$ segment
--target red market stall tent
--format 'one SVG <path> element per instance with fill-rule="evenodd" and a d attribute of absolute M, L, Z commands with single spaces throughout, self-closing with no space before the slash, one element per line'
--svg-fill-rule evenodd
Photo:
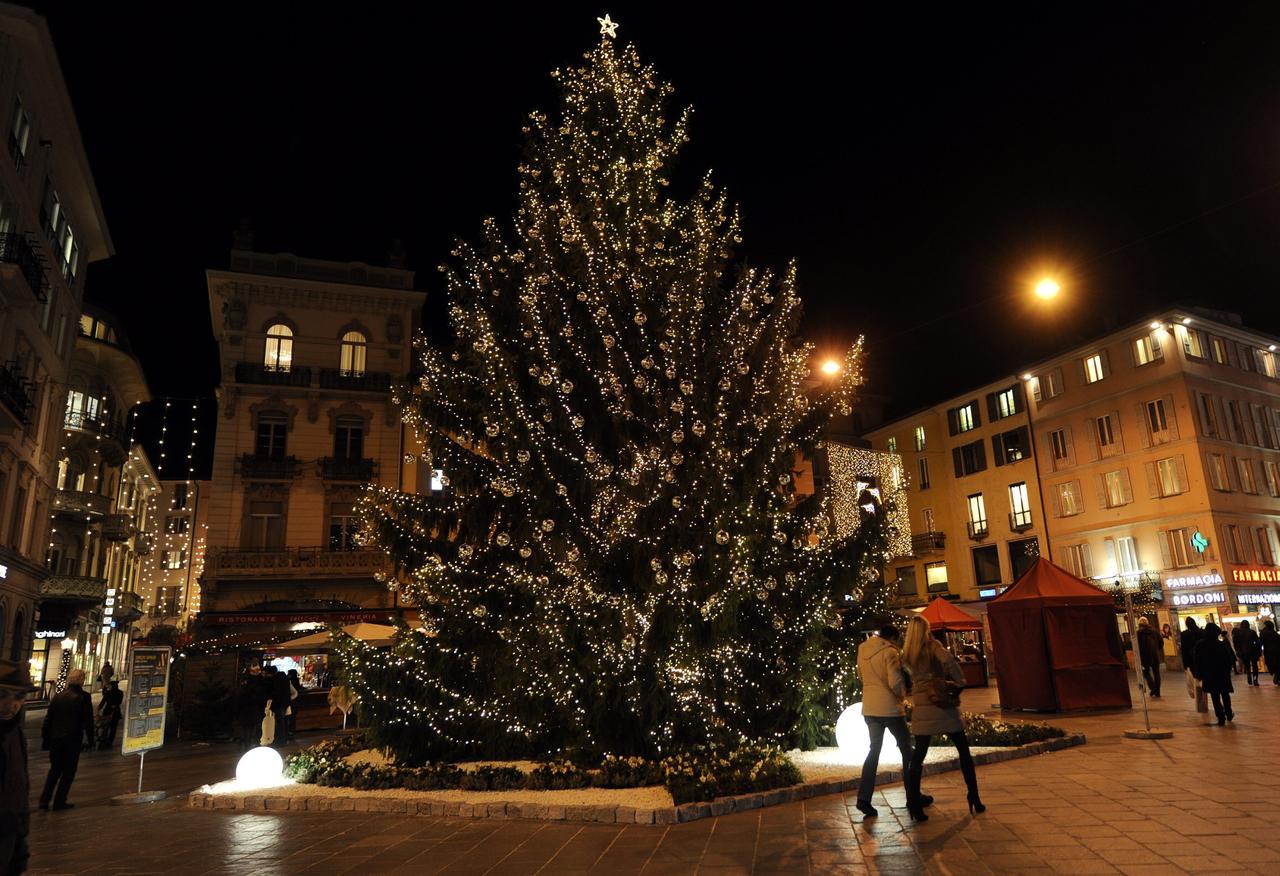
<path fill-rule="evenodd" d="M 1002 708 L 1050 711 L 1132 706 L 1127 675 L 1128 667 L 1116 622 L 1114 597 L 1041 557 L 1021 578 L 987 605 Z"/>
<path fill-rule="evenodd" d="M 938 596 L 918 614 L 928 621 L 932 632 L 946 634 L 946 644 L 957 657 L 964 672 L 966 687 L 988 686 L 985 643 L 982 622 L 943 598 Z"/>

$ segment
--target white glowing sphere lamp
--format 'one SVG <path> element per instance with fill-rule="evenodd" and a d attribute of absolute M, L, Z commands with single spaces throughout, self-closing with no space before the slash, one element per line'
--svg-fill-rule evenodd
<path fill-rule="evenodd" d="M 240 784 L 256 787 L 278 784 L 282 781 L 283 761 L 279 753 L 271 747 L 259 746 L 246 753 L 239 761 L 236 768 L 236 779 Z"/>
<path fill-rule="evenodd" d="M 836 722 L 835 733 L 838 748 L 842 755 L 859 760 L 865 758 L 870 746 L 869 732 L 863 717 L 861 703 L 854 703 L 843 711 Z"/>

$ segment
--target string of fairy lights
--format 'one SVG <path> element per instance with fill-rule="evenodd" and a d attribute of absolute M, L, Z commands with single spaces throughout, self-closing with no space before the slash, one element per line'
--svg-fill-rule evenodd
<path fill-rule="evenodd" d="M 421 442 L 420 461 L 447 474 L 445 495 L 412 495 L 372 486 L 361 499 L 362 539 L 385 550 L 422 617 L 422 629 L 398 638 L 389 655 L 344 639 L 349 679 L 382 731 L 410 746 L 556 750 L 567 743 L 605 750 L 663 754 L 681 745 L 741 735 L 780 741 L 791 733 L 804 704 L 820 701 L 836 668 L 825 644 L 855 613 L 884 610 L 883 588 L 871 587 L 890 551 L 881 507 L 900 499 L 902 473 L 874 468 L 884 493 L 866 510 L 796 492 L 795 460 L 813 455 L 833 417 L 847 414 L 861 377 L 862 344 L 847 351 L 838 375 L 812 386 L 813 347 L 795 340 L 800 311 L 795 265 L 781 273 L 731 268 L 732 251 L 742 241 L 737 213 L 707 175 L 686 201 L 667 192 L 672 165 L 688 134 L 689 110 L 666 115 L 672 89 L 606 30 L 584 66 L 552 72 L 562 89 L 561 113 L 529 115 L 513 236 L 486 219 L 478 246 L 459 241 L 442 271 L 450 298 L 451 349 L 415 340 L 420 377 L 392 398 Z M 841 484 L 882 463 L 840 451 L 831 462 Z"/>

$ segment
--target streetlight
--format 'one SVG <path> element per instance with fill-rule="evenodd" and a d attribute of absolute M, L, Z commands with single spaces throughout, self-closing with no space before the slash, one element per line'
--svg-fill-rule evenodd
<path fill-rule="evenodd" d="M 1045 277 L 1038 282 L 1034 290 L 1037 297 L 1043 300 L 1049 300 L 1053 298 L 1060 292 L 1061 288 L 1058 282 L 1049 277 Z"/>
<path fill-rule="evenodd" d="M 839 360 L 832 358 L 827 358 L 820 367 L 823 373 L 828 376 L 833 376 L 839 373 L 842 369 L 842 365 Z"/>

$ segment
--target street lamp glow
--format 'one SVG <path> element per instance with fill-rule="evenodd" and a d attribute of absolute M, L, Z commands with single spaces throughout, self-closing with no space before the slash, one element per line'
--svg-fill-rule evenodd
<path fill-rule="evenodd" d="M 1048 300 L 1054 298 L 1060 291 L 1060 286 L 1056 281 L 1051 278 L 1044 278 L 1038 282 L 1034 290 L 1037 297 L 1043 300 Z"/>
<path fill-rule="evenodd" d="M 839 373 L 842 369 L 841 363 L 835 359 L 827 359 L 822 363 L 821 368 L 822 372 L 829 376 L 833 376 Z"/>

